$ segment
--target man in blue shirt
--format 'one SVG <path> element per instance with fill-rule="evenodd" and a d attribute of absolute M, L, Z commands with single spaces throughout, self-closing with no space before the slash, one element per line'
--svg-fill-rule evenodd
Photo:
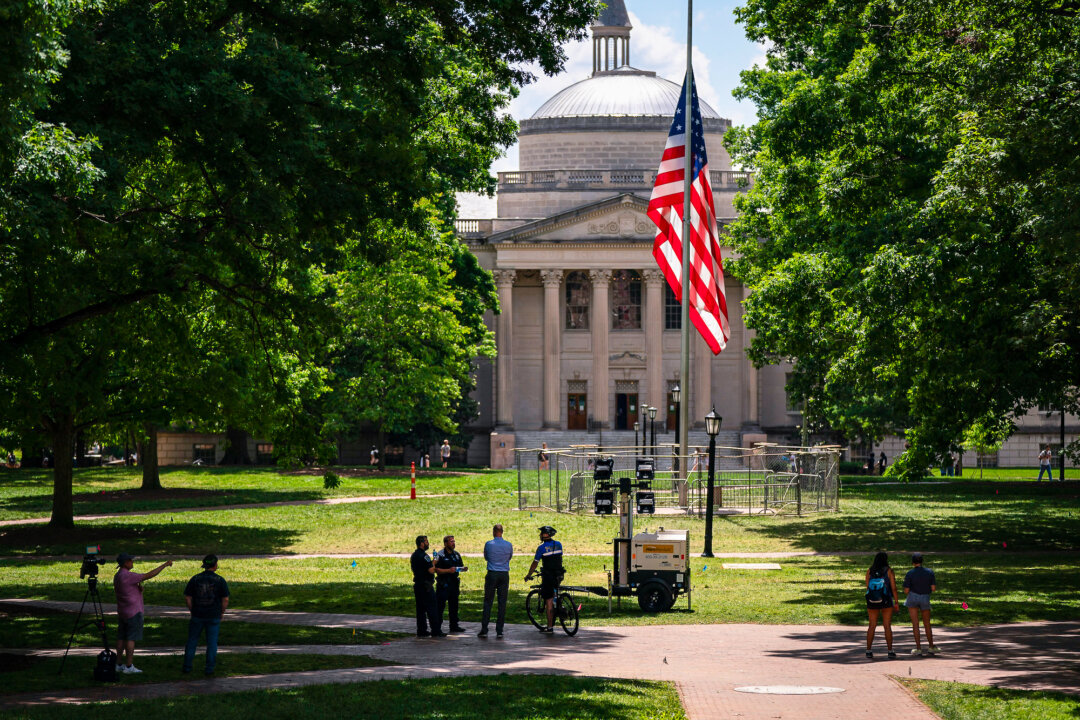
<path fill-rule="evenodd" d="M 556 587 L 561 583 L 564 575 L 563 564 L 563 550 L 561 544 L 552 538 L 557 531 L 551 526 L 544 526 L 539 529 L 541 542 L 535 553 L 533 562 L 525 579 L 527 581 L 531 580 L 535 573 L 538 564 L 542 563 L 541 570 L 541 582 L 540 595 L 545 601 L 547 620 L 547 627 L 541 629 L 541 633 L 553 633 L 554 619 L 554 609 L 553 600 Z"/>
<path fill-rule="evenodd" d="M 509 583 L 509 566 L 513 553 L 512 544 L 503 539 L 503 526 L 497 523 L 493 528 L 493 538 L 484 545 L 484 557 L 487 563 L 487 570 L 481 628 L 478 637 L 487 638 L 489 623 L 493 601 L 497 592 L 498 600 L 496 627 L 496 637 L 502 639 L 503 633 Z"/>
<path fill-rule="evenodd" d="M 916 551 L 912 556 L 913 568 L 907 573 L 903 582 L 903 587 L 907 595 L 905 604 L 908 609 L 912 623 L 916 648 L 911 651 L 913 655 L 935 655 L 939 652 L 933 641 L 930 619 L 931 618 L 930 601 L 931 592 L 936 591 L 936 580 L 933 570 L 923 567 L 923 555 Z M 928 647 L 926 652 L 922 651 L 919 625 L 920 615 L 925 629 Z"/>

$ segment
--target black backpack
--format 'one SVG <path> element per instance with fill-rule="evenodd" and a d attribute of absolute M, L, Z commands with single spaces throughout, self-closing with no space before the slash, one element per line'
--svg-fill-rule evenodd
<path fill-rule="evenodd" d="M 888 569 L 886 568 L 876 572 L 872 571 L 871 572 L 866 593 L 867 605 L 887 606 L 891 597 L 888 579 Z"/>
<path fill-rule="evenodd" d="M 94 679 L 98 681 L 106 681 L 115 682 L 117 678 L 116 664 L 118 659 L 116 653 L 110 649 L 105 649 L 97 655 L 96 664 L 93 673 Z"/>

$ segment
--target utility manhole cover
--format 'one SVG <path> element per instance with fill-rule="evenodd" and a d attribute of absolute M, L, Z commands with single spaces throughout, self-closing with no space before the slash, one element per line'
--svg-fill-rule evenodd
<path fill-rule="evenodd" d="M 776 686 L 752 686 L 736 687 L 734 691 L 746 693 L 788 695 L 804 695 L 837 693 L 844 692 L 843 688 L 823 686 L 774 685 Z"/>

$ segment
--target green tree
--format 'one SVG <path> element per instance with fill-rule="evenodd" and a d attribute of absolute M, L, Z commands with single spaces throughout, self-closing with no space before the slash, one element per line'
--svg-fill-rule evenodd
<path fill-rule="evenodd" d="M 802 397 L 813 396 L 830 424 L 849 435 L 874 436 L 904 428 L 912 449 L 894 469 L 917 474 L 975 424 L 994 428 L 1047 396 L 1075 411 L 1080 380 L 1080 320 L 1077 223 L 1080 218 L 1080 164 L 1074 143 L 1080 128 L 1080 6 L 1073 2 L 996 0 L 924 2 L 750 0 L 737 13 L 752 39 L 771 42 L 766 67 L 745 72 L 737 94 L 756 103 L 760 122 L 727 136 L 734 161 L 757 172 L 755 186 L 740 199 L 732 236 L 741 257 L 732 268 L 752 288 L 745 321 L 758 332 L 750 353 L 757 364 L 790 358 L 795 364 L 793 387 Z"/>
<path fill-rule="evenodd" d="M 564 41 L 581 36 L 598 3 L 578 0 L 330 0 L 313 3 L 152 3 L 136 0 L 49 4 L 31 0 L 0 5 L 12 53 L 1 60 L 0 183 L 0 392 L 18 398 L 0 407 L 4 424 L 38 426 L 50 433 L 56 457 L 53 526 L 71 526 L 71 441 L 80 426 L 108 421 L 115 388 L 131 381 L 116 374 L 135 363 L 131 337 L 167 345 L 177 322 L 159 323 L 140 307 L 155 302 L 175 313 L 187 312 L 193 300 L 271 321 L 278 330 L 323 317 L 322 279 L 344 271 L 355 254 L 376 265 L 390 260 L 392 248 L 380 243 L 385 223 L 423 233 L 428 213 L 417 209 L 422 198 L 449 198 L 454 190 L 491 190 L 487 166 L 513 138 L 514 126 L 504 109 L 517 86 L 532 79 L 522 66 L 535 61 L 549 74 L 562 68 Z M 311 353 L 286 345 L 268 352 L 291 370 L 277 381 L 294 392 L 289 378 L 318 375 Z M 265 346 L 294 334 L 281 331 L 256 337 Z M 285 406 L 297 412 L 309 398 L 296 391 Z"/>

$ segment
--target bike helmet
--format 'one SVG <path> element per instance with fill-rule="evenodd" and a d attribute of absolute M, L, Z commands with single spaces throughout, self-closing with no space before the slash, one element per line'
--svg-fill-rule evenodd
<path fill-rule="evenodd" d="M 551 526 L 546 525 L 539 528 L 540 534 L 546 534 L 553 537 L 556 533 L 556 529 Z"/>

